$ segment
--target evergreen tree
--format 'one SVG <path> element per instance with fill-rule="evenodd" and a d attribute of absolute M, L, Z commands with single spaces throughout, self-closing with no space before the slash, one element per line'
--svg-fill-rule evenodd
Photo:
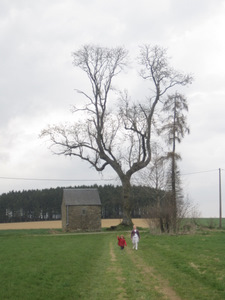
<path fill-rule="evenodd" d="M 176 92 L 175 94 L 168 96 L 167 100 L 164 103 L 162 111 L 167 114 L 167 118 L 164 118 L 164 124 L 161 129 L 160 133 L 164 135 L 166 143 L 171 147 L 169 152 L 167 154 L 167 159 L 169 160 L 170 164 L 168 175 L 167 186 L 167 198 L 168 220 L 168 228 L 171 224 L 173 230 L 176 231 L 177 220 L 178 210 L 178 206 L 183 202 L 183 196 L 181 186 L 179 169 L 177 163 L 182 157 L 177 153 L 176 148 L 177 143 L 181 143 L 186 133 L 189 134 L 190 130 L 187 124 L 187 119 L 185 114 L 188 110 L 188 106 L 186 98 L 182 95 Z"/>

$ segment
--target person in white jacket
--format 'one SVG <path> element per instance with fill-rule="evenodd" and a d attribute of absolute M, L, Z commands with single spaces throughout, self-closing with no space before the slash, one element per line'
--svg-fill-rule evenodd
<path fill-rule="evenodd" d="M 133 245 L 133 249 L 139 250 L 138 249 L 138 244 L 140 239 L 140 235 L 138 230 L 134 224 L 133 229 L 131 232 L 131 238 Z"/>

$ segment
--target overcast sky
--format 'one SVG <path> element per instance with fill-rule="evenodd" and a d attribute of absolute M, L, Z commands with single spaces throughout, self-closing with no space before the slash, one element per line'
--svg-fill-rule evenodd
<path fill-rule="evenodd" d="M 116 179 L 116 174 L 108 168 L 101 176 L 80 160 L 52 155 L 46 142 L 38 137 L 41 131 L 48 124 L 62 122 L 72 118 L 70 107 L 80 100 L 75 88 L 85 88 L 85 84 L 80 73 L 73 67 L 71 53 L 85 44 L 91 43 L 109 47 L 116 46 L 123 46 L 129 50 L 132 56 L 138 52 L 138 46 L 144 44 L 159 45 L 167 48 L 172 64 L 175 68 L 194 75 L 194 83 L 184 91 L 189 103 L 188 121 L 192 132 L 183 141 L 179 148 L 182 159 L 180 166 L 185 193 L 198 207 L 202 217 L 206 216 L 219 217 L 219 168 L 222 168 L 222 198 L 225 198 L 225 45 L 224 33 L 225 29 L 225 0 L 163 0 L 159 1 L 147 0 L 81 0 L 41 0 L 37 1 L 23 0 L 0 0 L 0 99 L 1 103 L 0 118 L 0 194 L 13 191 L 85 184 L 102 184 L 119 183 Z M 126 88 L 132 92 L 128 79 L 124 83 Z M 222 213 L 225 217 L 225 201 Z"/>

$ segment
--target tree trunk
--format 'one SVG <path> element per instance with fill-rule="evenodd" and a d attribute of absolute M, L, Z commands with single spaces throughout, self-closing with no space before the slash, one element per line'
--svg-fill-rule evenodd
<path fill-rule="evenodd" d="M 130 179 L 126 178 L 122 180 L 123 192 L 123 218 L 122 225 L 130 226 L 134 224 L 133 223 L 131 217 L 131 209 L 130 196 L 131 188 Z"/>
<path fill-rule="evenodd" d="M 172 225 L 174 232 L 176 232 L 177 218 L 177 207 L 176 190 L 176 168 L 175 155 L 175 151 L 173 152 L 172 161 L 172 192 L 171 197 L 172 213 L 171 218 L 172 216 Z"/>

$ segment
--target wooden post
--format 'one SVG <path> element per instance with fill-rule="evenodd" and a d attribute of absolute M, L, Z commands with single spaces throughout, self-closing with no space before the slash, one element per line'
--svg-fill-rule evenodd
<path fill-rule="evenodd" d="M 222 204 L 221 189 L 221 170 L 219 167 L 219 219 L 220 217 L 219 225 L 220 230 L 222 227 Z"/>

